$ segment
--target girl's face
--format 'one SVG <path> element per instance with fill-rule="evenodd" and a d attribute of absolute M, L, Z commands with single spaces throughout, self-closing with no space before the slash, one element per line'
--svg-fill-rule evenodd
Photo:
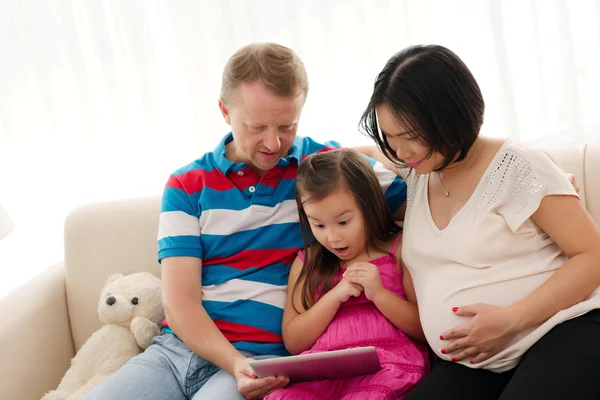
<path fill-rule="evenodd" d="M 387 105 L 383 104 L 378 106 L 376 110 L 379 127 L 386 140 L 397 156 L 401 160 L 420 174 L 427 174 L 433 171 L 443 164 L 444 158 L 442 154 L 435 152 L 427 159 L 430 148 L 420 143 L 413 131 L 407 131 L 397 120 L 394 115 L 389 109 Z"/>
<path fill-rule="evenodd" d="M 343 261 L 350 261 L 362 254 L 365 249 L 366 241 L 365 225 L 362 212 L 353 194 L 343 187 L 320 200 L 310 200 L 310 196 L 302 196 L 303 207 L 308 219 L 313 234 L 318 242 Z"/>

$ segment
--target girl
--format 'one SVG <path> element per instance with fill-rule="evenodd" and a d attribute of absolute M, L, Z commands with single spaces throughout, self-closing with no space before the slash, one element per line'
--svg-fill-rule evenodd
<path fill-rule="evenodd" d="M 528 144 L 479 136 L 484 114 L 484 102 L 478 85 L 468 68 L 452 51 L 440 46 L 414 46 L 395 54 L 377 77 L 372 97 L 361 124 L 390 161 L 407 168 L 408 199 L 404 224 L 403 259 L 414 280 L 421 320 L 428 343 L 442 360 L 407 398 L 413 399 L 500 399 L 520 400 L 533 399 L 600 399 L 600 309 L 600 232 L 563 172 L 540 150 Z"/>
<path fill-rule="evenodd" d="M 400 230 L 393 220 L 374 172 L 366 160 L 354 150 L 343 149 L 313 155 L 306 158 L 299 167 L 296 179 L 296 197 L 305 244 L 310 244 L 313 235 L 316 241 L 299 254 L 292 266 L 289 279 L 287 302 L 284 311 L 282 333 L 286 348 L 295 355 L 366 346 L 376 346 L 382 367 L 381 371 L 372 375 L 328 381 L 316 381 L 292 384 L 270 395 L 267 399 L 401 399 L 428 371 L 428 361 L 426 349 L 414 340 L 423 340 L 410 274 L 396 263 L 400 258 Z"/>

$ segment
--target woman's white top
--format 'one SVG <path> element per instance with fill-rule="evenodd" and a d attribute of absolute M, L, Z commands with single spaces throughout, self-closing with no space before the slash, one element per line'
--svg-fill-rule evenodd
<path fill-rule="evenodd" d="M 498 306 L 507 306 L 525 297 L 537 288 L 568 260 L 556 243 L 529 218 L 538 208 L 542 199 L 549 195 L 578 195 L 562 170 L 552 162 L 544 152 L 530 145 L 508 140 L 498 151 L 469 200 L 443 230 L 438 229 L 431 216 L 428 199 L 428 183 L 430 175 L 420 175 L 413 172 L 406 178 L 408 187 L 407 209 L 404 226 L 402 257 L 412 276 L 417 296 L 421 321 L 428 342 L 437 355 L 448 360 L 450 355 L 442 355 L 439 350 L 448 343 L 438 339 L 443 332 L 468 322 L 470 318 L 454 316 L 451 307 L 482 303 Z M 600 307 L 600 291 L 596 290 L 587 300 L 560 312 L 541 325 L 520 333 L 504 351 L 479 364 L 471 365 L 468 359 L 461 362 L 466 366 L 502 372 L 515 367 L 523 353 L 553 327 L 564 321 Z"/>

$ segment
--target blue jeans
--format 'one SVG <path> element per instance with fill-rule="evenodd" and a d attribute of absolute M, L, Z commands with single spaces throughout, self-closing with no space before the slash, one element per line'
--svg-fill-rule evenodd
<path fill-rule="evenodd" d="M 154 337 L 151 345 L 141 354 L 133 358 L 116 372 L 100 384 L 84 397 L 84 400 L 168 400 L 186 399 L 204 400 L 219 399 L 244 400 L 237 388 L 237 382 L 232 375 L 195 354 L 177 336 L 170 334 Z M 248 352 L 241 352 L 244 356 L 259 359 L 269 358 L 274 356 L 257 356 Z"/>

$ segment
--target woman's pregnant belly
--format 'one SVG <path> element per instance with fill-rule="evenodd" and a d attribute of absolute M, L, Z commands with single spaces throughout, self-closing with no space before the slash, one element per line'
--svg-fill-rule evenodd
<path fill-rule="evenodd" d="M 458 317 L 452 312 L 452 308 L 482 303 L 502 307 L 511 305 L 525 297 L 544 283 L 555 271 L 547 271 L 532 275 L 492 283 L 470 279 L 471 284 L 467 284 L 468 280 L 458 278 L 456 269 L 446 276 L 442 273 L 430 274 L 413 274 L 413 278 L 418 301 L 421 322 L 427 341 L 436 354 L 445 359 L 450 359 L 452 355 L 441 355 L 440 350 L 450 342 L 440 340 L 440 334 L 453 328 L 469 323 L 473 317 Z"/>

